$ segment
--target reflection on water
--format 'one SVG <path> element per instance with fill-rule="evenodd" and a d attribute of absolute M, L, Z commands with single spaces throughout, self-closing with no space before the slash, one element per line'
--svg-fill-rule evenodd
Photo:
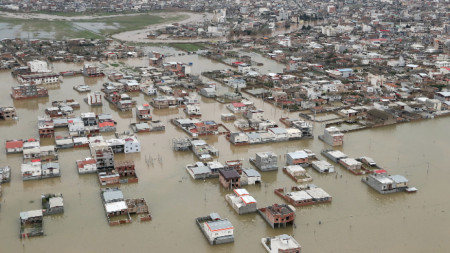
<path fill-rule="evenodd" d="M 55 37 L 56 33 L 52 31 L 46 31 L 41 29 L 37 29 L 32 27 L 25 27 L 22 25 L 13 25 L 9 23 L 0 23 L 0 38 L 2 39 L 7 38 L 11 39 L 18 38 L 29 38 L 30 36 L 33 38 L 48 38 L 50 39 Z"/>
<path fill-rule="evenodd" d="M 104 30 L 112 29 L 116 29 L 120 28 L 120 24 L 118 23 L 114 23 L 110 24 L 99 22 L 72 22 L 75 26 L 97 33 L 99 33 Z"/>
<path fill-rule="evenodd" d="M 86 158 L 90 154 L 87 148 L 60 150 L 61 177 L 39 181 L 22 182 L 20 175 L 21 156 L 0 153 L 0 166 L 10 165 L 12 169 L 12 181 L 2 186 L 4 193 L 1 199 L 0 220 L 0 241 L 3 252 L 59 252 L 61 247 L 70 248 L 77 252 L 129 251 L 150 248 L 152 252 L 173 252 L 177 251 L 198 252 L 263 252 L 260 242 L 261 237 L 278 235 L 282 233 L 292 234 L 301 244 L 305 252 L 445 252 L 450 246 L 447 236 L 450 232 L 448 215 L 444 212 L 450 209 L 450 204 L 445 199 L 445 187 L 449 182 L 448 166 L 450 159 L 448 155 L 448 146 L 450 118 L 445 118 L 361 131 L 346 134 L 344 147 L 338 148 L 353 158 L 367 154 L 391 173 L 405 175 L 420 191 L 414 194 L 379 195 L 360 182 L 360 177 L 352 175 L 337 165 L 337 175 L 322 175 L 311 169 L 307 169 L 314 179 L 313 183 L 323 188 L 333 196 L 333 203 L 297 209 L 296 227 L 275 230 L 269 227 L 260 216 L 254 214 L 238 216 L 223 198 L 230 192 L 221 187 L 216 179 L 193 181 L 186 172 L 183 166 L 196 161 L 192 152 L 172 152 L 170 139 L 188 136 L 169 123 L 170 118 L 186 116 L 181 110 L 152 110 L 153 118 L 166 123 L 166 131 L 139 135 L 143 151 L 138 154 L 116 155 L 117 160 L 135 160 L 139 183 L 121 186 L 126 197 L 144 197 L 148 202 L 154 220 L 142 224 L 135 222 L 126 226 L 111 227 L 107 224 L 99 193 L 99 184 L 95 175 L 77 175 L 74 160 Z M 0 122 L 0 139 L 3 144 L 5 139 L 39 137 L 36 127 L 38 115 L 43 115 L 45 108 L 50 106 L 52 101 L 73 98 L 82 106 L 76 113 L 91 111 L 113 114 L 119 132 L 129 131 L 129 124 L 137 121 L 134 112 L 119 112 L 106 101 L 102 108 L 89 108 L 83 99 L 85 95 L 75 92 L 71 87 L 88 81 L 93 90 L 99 90 L 106 77 L 89 79 L 80 76 L 65 78 L 59 89 L 49 91 L 50 99 L 14 101 L 9 97 L 10 87 L 18 84 L 8 72 L 0 72 L 2 83 L 0 97 L 2 106 L 15 105 L 20 120 L 14 123 Z M 329 147 L 317 139 L 237 147 L 232 145 L 222 136 L 209 136 L 205 140 L 220 150 L 219 162 L 243 158 L 244 167 L 252 167 L 247 160 L 257 152 L 271 150 L 277 154 L 280 168 L 285 164 L 285 153 L 304 148 L 312 149 L 321 159 L 320 150 Z M 44 218 L 46 236 L 22 241 L 18 239 L 18 216 L 20 211 L 38 209 L 40 193 L 60 193 L 65 197 L 65 214 L 57 218 Z M 223 217 L 229 218 L 235 228 L 235 244 L 210 246 L 195 224 L 194 218 L 216 211 Z M 285 202 L 273 193 L 274 188 L 296 185 L 280 170 L 276 172 L 261 173 L 263 182 L 260 186 L 246 187 L 261 207 Z M 188 55 L 179 57 L 169 57 L 170 61 L 193 62 L 193 72 L 225 68 L 224 65 L 195 55 Z M 201 103 L 202 118 L 221 122 L 220 113 L 228 112 L 224 105 L 202 98 Z M 265 117 L 277 121 L 281 117 L 297 117 L 296 113 L 289 113 L 252 98 L 257 107 L 265 110 Z M 79 69 L 81 64 L 54 63 L 55 71 Z M 146 66 L 147 59 L 129 59 L 126 63 Z M 139 94 L 133 97 L 139 105 L 148 101 L 150 97 Z M 314 123 L 316 136 L 323 132 L 324 123 Z M 152 166 L 145 163 L 146 158 L 152 159 Z M 114 134 L 108 133 L 105 138 L 112 138 Z M 42 143 L 51 144 L 53 140 L 46 140 Z"/>

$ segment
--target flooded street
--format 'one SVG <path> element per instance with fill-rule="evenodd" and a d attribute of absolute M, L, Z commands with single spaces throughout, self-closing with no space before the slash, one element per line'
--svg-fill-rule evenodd
<path fill-rule="evenodd" d="M 420 189 L 414 194 L 399 193 L 391 195 L 380 195 L 360 181 L 361 177 L 354 175 L 335 164 L 337 174 L 321 175 L 311 168 L 307 169 L 315 184 L 333 196 L 332 203 L 297 208 L 295 226 L 282 229 L 273 229 L 257 214 L 238 215 L 225 200 L 225 195 L 231 193 L 219 184 L 218 179 L 193 180 L 183 167 L 197 160 L 191 152 L 174 152 L 171 148 L 171 138 L 187 137 L 186 133 L 169 124 L 169 119 L 186 116 L 181 109 L 152 110 L 153 119 L 165 122 L 166 131 L 138 135 L 142 149 L 141 153 L 115 155 L 115 160 L 131 160 L 135 162 L 139 183 L 120 185 L 125 198 L 145 198 L 153 218 L 150 222 L 129 224 L 112 227 L 108 225 L 100 196 L 100 185 L 96 175 L 78 175 L 74 161 L 90 156 L 88 148 L 65 149 L 59 151 L 62 177 L 23 182 L 20 174 L 21 154 L 6 155 L 4 149 L 0 154 L 0 167 L 10 165 L 12 172 L 11 182 L 3 185 L 0 213 L 0 238 L 1 252 L 82 252 L 120 252 L 145 249 L 150 252 L 265 252 L 260 241 L 262 237 L 290 234 L 302 245 L 303 252 L 447 252 L 450 245 L 448 238 L 450 231 L 450 202 L 447 197 L 447 185 L 450 180 L 448 146 L 450 117 L 353 132 L 345 135 L 342 151 L 351 157 L 370 156 L 391 174 L 400 174 L 409 179 L 410 185 Z M 111 113 L 117 122 L 117 132 L 130 131 L 129 124 L 136 122 L 135 112 L 119 112 L 105 100 L 102 108 L 91 108 L 82 100 L 86 96 L 71 89 L 75 85 L 88 84 L 94 92 L 100 89 L 106 78 L 65 77 L 60 87 L 49 89 L 49 98 L 14 101 L 9 97 L 11 87 L 18 84 L 9 72 L 3 71 L 0 75 L 2 81 L 0 96 L 1 106 L 16 106 L 19 121 L 0 121 L 0 143 L 4 144 L 6 139 L 38 138 L 37 119 L 53 101 L 74 98 L 82 107 L 74 112 L 78 115 L 82 112 Z M 315 139 L 234 147 L 222 136 L 210 136 L 203 138 L 220 151 L 219 162 L 242 158 L 245 167 L 252 167 L 247 160 L 257 152 L 270 150 L 279 155 L 279 171 L 262 173 L 263 184 L 245 187 L 257 201 L 258 208 L 285 201 L 274 194 L 273 189 L 297 185 L 281 169 L 285 164 L 284 154 L 303 148 L 311 149 L 321 159 L 320 151 L 328 147 L 316 137 L 323 132 L 324 123 L 314 123 Z M 41 193 L 63 193 L 66 212 L 62 215 L 44 217 L 45 236 L 19 240 L 19 212 L 40 208 Z M 233 244 L 210 246 L 193 219 L 206 215 L 215 211 L 234 224 L 235 240 Z M 226 65 L 195 55 L 168 57 L 166 61 L 192 62 L 194 75 L 207 70 L 230 68 Z M 214 120 L 221 124 L 221 113 L 229 113 L 224 105 L 202 97 L 200 106 L 203 120 Z M 279 117 L 298 117 L 297 113 L 290 113 L 251 97 L 257 107 L 264 110 L 266 118 L 279 122 Z M 81 69 L 81 64 L 54 63 L 54 72 Z M 264 69 L 260 72 L 278 72 L 279 65 L 263 57 Z M 129 66 L 147 66 L 147 58 L 124 60 Z M 148 102 L 152 98 L 136 92 L 132 97 L 140 104 Z M 57 135 L 68 136 L 66 129 L 57 131 Z M 103 133 L 105 139 L 113 138 L 113 133 Z M 149 167 L 144 160 L 149 156 L 153 161 Z M 54 145 L 51 139 L 40 142 L 47 145 Z M 228 128 L 235 129 L 232 123 L 225 123 Z"/>

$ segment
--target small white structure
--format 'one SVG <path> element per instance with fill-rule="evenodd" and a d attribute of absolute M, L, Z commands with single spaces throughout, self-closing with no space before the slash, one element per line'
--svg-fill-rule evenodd
<path fill-rule="evenodd" d="M 312 167 L 317 171 L 320 173 L 333 173 L 335 172 L 334 168 L 335 167 L 326 161 L 320 160 L 318 161 L 313 161 L 312 163 Z"/>
<path fill-rule="evenodd" d="M 262 238 L 261 241 L 264 247 L 269 253 L 292 252 L 296 252 L 300 253 L 301 251 L 301 245 L 292 237 L 288 235 L 284 234 L 281 235 L 273 237 Z"/>
<path fill-rule="evenodd" d="M 260 183 L 262 182 L 260 173 L 254 169 L 248 168 L 250 169 L 243 169 L 241 177 L 241 185 L 245 185 L 246 184 L 248 185 Z"/>

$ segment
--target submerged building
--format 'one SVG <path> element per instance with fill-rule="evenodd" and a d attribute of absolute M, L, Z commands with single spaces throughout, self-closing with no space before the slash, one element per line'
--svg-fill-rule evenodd
<path fill-rule="evenodd" d="M 209 216 L 196 218 L 196 222 L 199 227 L 211 245 L 214 245 L 234 242 L 234 228 L 231 222 L 227 219 L 223 219 L 216 213 L 211 213 Z"/>
<path fill-rule="evenodd" d="M 292 237 L 288 235 L 284 234 L 281 235 L 272 237 L 261 238 L 261 242 L 264 248 L 270 253 L 301 253 L 301 245 Z"/>
<path fill-rule="evenodd" d="M 409 188 L 408 184 L 408 180 L 404 177 L 400 175 L 388 175 L 385 170 L 381 169 L 382 170 L 378 170 L 373 174 L 371 174 L 361 179 L 362 183 L 363 182 L 381 194 L 386 194 L 404 191 L 415 191 L 415 188 Z"/>
<path fill-rule="evenodd" d="M 250 195 L 246 189 L 234 189 L 232 194 L 228 194 L 224 197 L 227 201 L 235 211 L 239 214 L 243 214 L 255 212 L 257 211 L 257 201 L 251 196 Z"/>

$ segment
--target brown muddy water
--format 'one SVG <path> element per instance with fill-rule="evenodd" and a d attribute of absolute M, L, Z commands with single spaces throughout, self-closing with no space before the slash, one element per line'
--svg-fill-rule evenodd
<path fill-rule="evenodd" d="M 399 193 L 385 196 L 380 195 L 361 182 L 359 178 L 337 166 L 337 175 L 321 175 L 309 167 L 308 172 L 314 177 L 313 182 L 333 196 L 333 203 L 297 208 L 296 226 L 283 229 L 272 229 L 258 214 L 237 215 L 223 197 L 230 192 L 221 187 L 216 179 L 193 181 L 183 167 L 196 160 L 191 152 L 174 152 L 171 148 L 171 138 L 187 136 L 168 122 L 173 117 L 185 117 L 181 110 L 152 110 L 153 117 L 166 123 L 166 131 L 162 133 L 138 134 L 142 147 L 142 153 L 116 155 L 116 160 L 135 160 L 139 183 L 120 186 L 126 198 L 143 197 L 149 204 L 153 220 L 145 223 L 135 222 L 131 224 L 111 227 L 107 223 L 99 192 L 100 188 L 96 175 L 78 175 L 74 161 L 89 156 L 88 149 L 68 149 L 59 151 L 62 174 L 60 178 L 22 182 L 20 175 L 21 155 L 6 155 L 4 151 L 0 152 L 0 166 L 10 165 L 12 169 L 12 182 L 3 185 L 0 214 L 0 252 L 114 252 L 137 251 L 160 252 L 265 252 L 259 239 L 284 233 L 292 235 L 302 246 L 304 252 L 448 252 L 450 228 L 450 202 L 447 194 L 450 175 L 448 168 L 450 161 L 448 144 L 450 137 L 448 130 L 450 118 L 436 119 L 350 133 L 345 136 L 345 143 L 341 150 L 352 157 L 366 155 L 371 157 L 392 174 L 402 174 L 410 180 L 410 185 L 420 189 L 416 194 Z M 50 98 L 14 101 L 9 97 L 10 87 L 17 84 L 8 72 L 0 72 L 1 83 L 0 96 L 1 106 L 15 105 L 20 120 L 11 122 L 0 122 L 0 142 L 4 143 L 5 139 L 38 137 L 37 118 L 55 100 L 74 98 L 81 104 L 81 109 L 75 112 L 112 113 L 118 124 L 118 131 L 129 130 L 128 125 L 136 120 L 134 112 L 118 112 L 105 101 L 102 108 L 90 108 L 82 101 L 84 97 L 73 90 L 72 86 L 85 83 L 91 86 L 93 90 L 99 90 L 105 78 L 66 77 L 59 88 L 49 90 Z M 234 159 L 244 159 L 244 167 L 249 167 L 248 158 L 257 152 L 272 150 L 280 156 L 279 163 L 280 168 L 285 164 L 284 153 L 304 148 L 312 149 L 321 159 L 320 150 L 328 147 L 316 138 L 323 130 L 323 123 L 315 123 L 315 139 L 272 144 L 234 147 L 222 136 L 205 137 L 206 141 L 220 150 L 219 162 Z M 60 193 L 64 194 L 65 210 L 64 215 L 44 217 L 45 236 L 23 240 L 19 239 L 19 212 L 40 208 L 40 193 Z M 194 222 L 195 217 L 207 215 L 212 212 L 217 212 L 231 221 L 235 228 L 235 243 L 211 247 Z M 272 192 L 276 187 L 289 187 L 296 184 L 280 170 L 262 173 L 263 185 L 245 187 L 258 200 L 258 207 L 285 202 Z M 223 104 L 202 98 L 201 102 L 202 118 L 221 122 L 220 114 L 228 111 Z M 194 72 L 228 67 L 194 55 L 168 59 L 194 63 Z M 265 117 L 275 120 L 287 116 L 296 117 L 296 113 L 289 113 L 252 98 L 258 107 L 265 110 Z M 55 71 L 79 69 L 83 65 L 67 64 L 55 64 Z M 131 65 L 142 65 L 146 63 L 146 58 L 125 61 Z M 151 99 L 141 94 L 134 94 L 134 98 L 141 104 Z M 147 166 L 144 159 L 150 155 L 153 159 L 153 165 Z M 44 144 L 50 145 L 54 140 L 43 140 Z M 59 130 L 62 135 L 69 133 Z M 106 139 L 113 134 L 105 134 Z"/>

